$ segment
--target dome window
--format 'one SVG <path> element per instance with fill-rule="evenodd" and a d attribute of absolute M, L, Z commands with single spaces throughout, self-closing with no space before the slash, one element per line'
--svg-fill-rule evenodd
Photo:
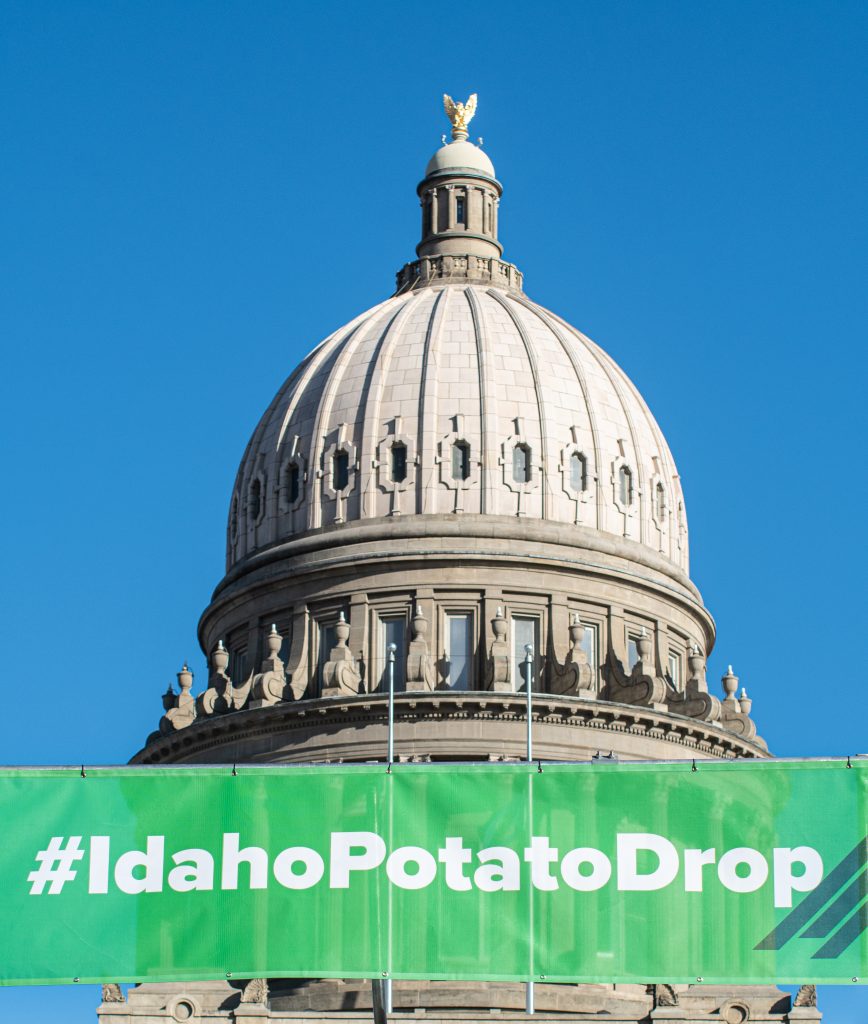
<path fill-rule="evenodd" d="M 390 453 L 390 469 L 391 481 L 395 483 L 401 483 L 407 478 L 407 445 L 397 442 L 391 446 Z"/>
<path fill-rule="evenodd" d="M 349 456 L 347 451 L 343 450 L 338 450 L 333 457 L 333 487 L 335 491 L 341 491 L 347 488 L 349 483 Z"/>
<path fill-rule="evenodd" d="M 583 492 L 587 490 L 587 463 L 584 455 L 578 452 L 573 452 L 569 459 L 570 479 L 570 485 L 573 490 L 577 492 Z"/>
<path fill-rule="evenodd" d="M 456 480 L 467 480 L 470 476 L 470 445 L 466 441 L 456 440 L 452 447 L 452 477 Z"/>
<path fill-rule="evenodd" d="M 666 508 L 666 502 L 665 491 L 662 483 L 658 482 L 655 489 L 655 504 L 656 516 L 658 523 L 663 524 L 665 518 Z"/>
<path fill-rule="evenodd" d="M 456 225 L 465 225 L 466 221 L 466 200 L 464 196 L 458 196 L 456 199 Z"/>
<path fill-rule="evenodd" d="M 250 486 L 249 499 L 249 514 L 250 518 L 253 522 L 257 522 L 261 516 L 262 508 L 262 488 L 260 479 L 255 479 Z"/>
<path fill-rule="evenodd" d="M 633 501 L 633 478 L 632 471 L 626 466 L 621 465 L 618 474 L 618 485 L 619 501 L 621 505 L 627 507 L 632 505 Z"/>
<path fill-rule="evenodd" d="M 518 483 L 529 483 L 531 479 L 531 452 L 528 445 L 520 443 L 515 446 L 513 450 L 513 480 Z"/>
<path fill-rule="evenodd" d="M 298 463 L 290 463 L 286 470 L 286 477 L 285 481 L 286 491 L 286 499 L 288 504 L 293 504 L 299 499 L 301 487 L 301 472 Z"/>
<path fill-rule="evenodd" d="M 231 538 L 233 541 L 237 538 L 238 528 L 238 495 L 234 495 L 232 500 L 231 523 Z"/>

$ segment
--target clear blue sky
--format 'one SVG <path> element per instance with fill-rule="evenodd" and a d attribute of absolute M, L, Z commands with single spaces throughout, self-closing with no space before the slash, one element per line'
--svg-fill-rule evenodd
<path fill-rule="evenodd" d="M 862 2 L 603 2 L 482 5 L 61 2 L 7 1 L 0 8 L 0 177 L 3 499 L 0 509 L 5 706 L 1 760 L 7 763 L 124 763 L 157 724 L 161 694 L 185 658 L 205 678 L 194 627 L 222 571 L 228 495 L 246 440 L 279 384 L 320 337 L 390 293 L 395 269 L 412 257 L 419 221 L 415 185 L 445 129 L 439 96 L 480 93 L 475 124 L 505 186 L 500 226 L 507 257 L 524 269 L 527 292 L 602 343 L 636 381 L 665 431 L 682 473 L 691 533 L 693 575 L 720 627 L 709 678 L 731 661 L 754 699 L 754 714 L 773 751 L 783 755 L 841 755 L 868 750 L 863 663 L 866 613 L 866 324 L 868 320 L 868 6 Z M 0 990 L 0 1019 L 92 1024 L 98 993 L 92 989 Z M 868 988 L 823 991 L 829 1024 L 865 1024 Z"/>

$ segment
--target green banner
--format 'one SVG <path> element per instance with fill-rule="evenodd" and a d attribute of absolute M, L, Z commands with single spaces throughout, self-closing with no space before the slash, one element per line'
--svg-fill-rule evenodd
<path fill-rule="evenodd" d="M 864 981 L 868 974 L 866 832 L 868 761 L 840 761 L 589 764 L 423 765 L 297 766 L 67 769 L 0 770 L 0 805 L 7 829 L 0 851 L 0 983 L 17 984 L 267 977 L 367 977 L 594 982 L 794 983 Z"/>

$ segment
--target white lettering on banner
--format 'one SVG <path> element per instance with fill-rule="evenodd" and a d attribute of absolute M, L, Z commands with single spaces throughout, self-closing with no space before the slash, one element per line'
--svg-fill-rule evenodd
<path fill-rule="evenodd" d="M 622 890 L 652 891 L 666 887 L 676 878 L 679 868 L 679 859 L 677 851 L 673 844 L 662 836 L 646 833 L 630 833 L 617 835 L 617 889 Z M 657 856 L 658 860 L 657 868 L 647 873 L 639 873 L 637 864 L 640 850 L 648 851 Z"/>
<path fill-rule="evenodd" d="M 145 892 L 161 892 L 163 885 L 163 870 L 165 838 L 161 836 L 148 836 L 145 852 L 135 850 L 124 853 L 117 860 L 114 873 L 116 886 L 123 892 L 130 894 L 137 894 Z M 134 873 L 138 867 L 145 870 L 141 876 Z"/>
<path fill-rule="evenodd" d="M 751 848 L 741 847 L 730 850 L 721 857 L 718 866 L 718 875 L 722 884 L 732 891 L 742 893 L 753 892 L 760 888 L 766 881 L 768 877 L 768 862 L 762 854 Z M 748 870 L 744 875 L 737 873 L 737 865 L 745 865 Z"/>
<path fill-rule="evenodd" d="M 172 860 L 177 866 L 170 871 L 168 877 L 168 886 L 177 892 L 200 891 L 208 891 L 214 888 L 214 861 L 212 855 L 206 850 L 194 848 L 179 851 L 172 855 Z"/>
<path fill-rule="evenodd" d="M 419 847 L 408 846 L 399 848 L 389 855 L 386 864 L 386 869 L 389 880 L 397 886 L 404 889 L 415 890 L 425 888 L 433 882 L 437 873 L 437 861 L 429 852 Z M 407 865 L 413 863 L 417 865 L 416 872 L 407 872 Z"/>
<path fill-rule="evenodd" d="M 593 891 L 603 887 L 610 879 L 612 871 L 611 860 L 601 851 L 591 848 L 577 848 L 568 852 L 564 857 L 561 863 L 561 874 L 565 882 L 572 888 L 578 891 Z M 591 868 L 590 872 L 586 874 L 581 871 L 581 864 L 589 864 Z"/>
<path fill-rule="evenodd" d="M 703 888 L 702 868 L 706 865 L 710 865 L 716 863 L 716 850 L 712 849 L 703 850 L 695 849 L 685 849 L 684 854 L 684 861 L 685 891 L 696 892 L 701 892 Z"/>
<path fill-rule="evenodd" d="M 810 846 L 774 847 L 768 856 L 752 847 L 736 847 L 719 853 L 715 848 L 679 850 L 671 840 L 653 833 L 618 833 L 614 838 L 614 857 L 594 847 L 577 847 L 561 853 L 548 836 L 532 836 L 529 846 L 519 851 L 507 846 L 490 846 L 476 852 L 459 836 L 447 836 L 436 852 L 410 845 L 388 850 L 385 839 L 373 831 L 330 832 L 327 887 L 344 890 L 367 874 L 406 890 L 424 889 L 438 881 L 451 891 L 492 893 L 518 890 L 528 882 L 536 890 L 555 893 L 562 881 L 575 892 L 594 892 L 613 882 L 619 892 L 658 891 L 677 885 L 680 873 L 685 892 L 700 892 L 717 883 L 735 894 L 755 893 L 769 883 L 775 908 L 791 908 L 794 894 L 813 891 L 823 879 L 824 867 L 820 853 Z M 183 894 L 217 889 L 216 855 L 203 848 L 183 848 L 166 856 L 166 836 L 147 836 L 144 850 L 126 850 L 113 857 L 111 836 L 90 836 L 88 843 L 88 892 L 97 895 L 109 893 L 112 878 L 117 891 L 131 895 L 162 892 L 166 888 Z M 223 890 L 265 890 L 272 879 L 289 890 L 311 889 L 326 878 L 326 857 L 309 846 L 289 846 L 272 856 L 263 846 L 242 846 L 240 832 L 223 833 L 218 887 Z M 39 867 L 27 876 L 31 895 L 58 895 L 77 878 L 76 862 L 85 856 L 81 836 L 54 837 L 34 856 Z M 529 866 L 529 879 L 523 883 L 522 858 Z"/>
<path fill-rule="evenodd" d="M 518 891 L 520 887 L 520 878 L 521 864 L 518 854 L 511 848 L 496 846 L 483 849 L 476 855 L 481 865 L 474 873 L 473 880 L 477 888 L 485 892 L 508 891 Z"/>
<path fill-rule="evenodd" d="M 793 849 L 783 848 L 775 848 L 773 852 L 774 892 L 775 907 L 792 907 L 792 891 L 809 892 L 818 886 L 823 877 L 823 862 L 817 851 L 810 847 L 801 846 Z M 804 870 L 800 875 L 794 876 L 791 870 L 795 864 L 801 864 Z"/>
<path fill-rule="evenodd" d="M 307 889 L 318 883 L 323 876 L 325 868 L 323 858 L 313 849 L 306 847 L 291 847 L 280 852 L 275 859 L 273 867 L 275 878 L 285 887 L 291 889 Z M 294 864 L 304 864 L 304 870 L 298 874 L 294 870 Z"/>
<path fill-rule="evenodd" d="M 90 840 L 89 865 L 89 881 L 88 892 L 96 894 L 104 894 L 108 892 L 110 859 L 110 836 L 92 836 Z"/>
<path fill-rule="evenodd" d="M 556 878 L 552 877 L 550 870 L 550 865 L 558 860 L 558 850 L 551 847 L 548 837 L 533 836 L 531 840 L 531 846 L 524 851 L 524 859 L 531 864 L 531 879 L 534 887 L 541 890 L 556 890 L 559 884 Z"/>
<path fill-rule="evenodd" d="M 472 881 L 463 874 L 463 865 L 471 863 L 472 859 L 472 849 L 464 847 L 462 837 L 446 837 L 443 849 L 438 850 L 438 858 L 445 866 L 445 879 L 448 888 L 457 891 L 468 891 L 472 889 Z"/>
<path fill-rule="evenodd" d="M 265 850 L 259 847 L 240 848 L 240 833 L 224 833 L 221 887 L 226 890 L 238 889 L 239 867 L 243 862 L 249 865 L 249 889 L 267 889 L 268 879 L 268 856 Z"/>
<path fill-rule="evenodd" d="M 330 888 L 348 888 L 350 884 L 350 871 L 373 870 L 382 863 L 386 855 L 386 844 L 380 836 L 371 832 L 339 832 L 331 834 L 330 881 Z M 363 849 L 362 853 L 351 853 L 356 849 Z"/>

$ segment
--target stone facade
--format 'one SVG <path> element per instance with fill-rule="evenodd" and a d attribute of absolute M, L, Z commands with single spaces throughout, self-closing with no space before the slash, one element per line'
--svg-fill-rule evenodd
<path fill-rule="evenodd" d="M 134 761 L 141 764 L 363 762 L 385 757 L 387 705 L 384 689 L 388 644 L 396 644 L 395 757 L 407 761 L 519 759 L 525 751 L 526 706 L 520 665 L 529 642 L 534 703 L 534 751 L 541 760 L 768 757 L 752 717 L 752 702 L 730 668 L 715 694 L 706 679 L 706 656 L 716 640 L 713 621 L 689 575 L 687 524 L 678 470 L 655 419 L 625 373 L 587 337 L 525 296 L 520 271 L 502 260 L 496 220 L 502 188 L 487 155 L 466 140 L 466 131 L 432 157 L 418 191 L 423 210 L 418 259 L 398 272 L 398 293 L 331 335 L 306 357 L 280 390 L 251 438 L 233 489 L 227 535 L 227 570 L 199 624 L 200 643 L 211 659 L 209 680 L 197 697 L 186 665 L 164 698 L 165 715 Z M 105 1024 L 155 1024 L 169 1020 L 249 1022 L 371 1019 L 371 986 L 361 981 L 257 981 L 137 986 L 125 996 L 108 986 L 99 1013 Z M 536 985 L 538 1018 L 619 1022 L 785 1022 L 820 1018 L 807 988 L 796 1001 L 773 987 Z M 522 985 L 402 981 L 393 987 L 393 1015 L 432 1022 L 526 1018 Z"/>

